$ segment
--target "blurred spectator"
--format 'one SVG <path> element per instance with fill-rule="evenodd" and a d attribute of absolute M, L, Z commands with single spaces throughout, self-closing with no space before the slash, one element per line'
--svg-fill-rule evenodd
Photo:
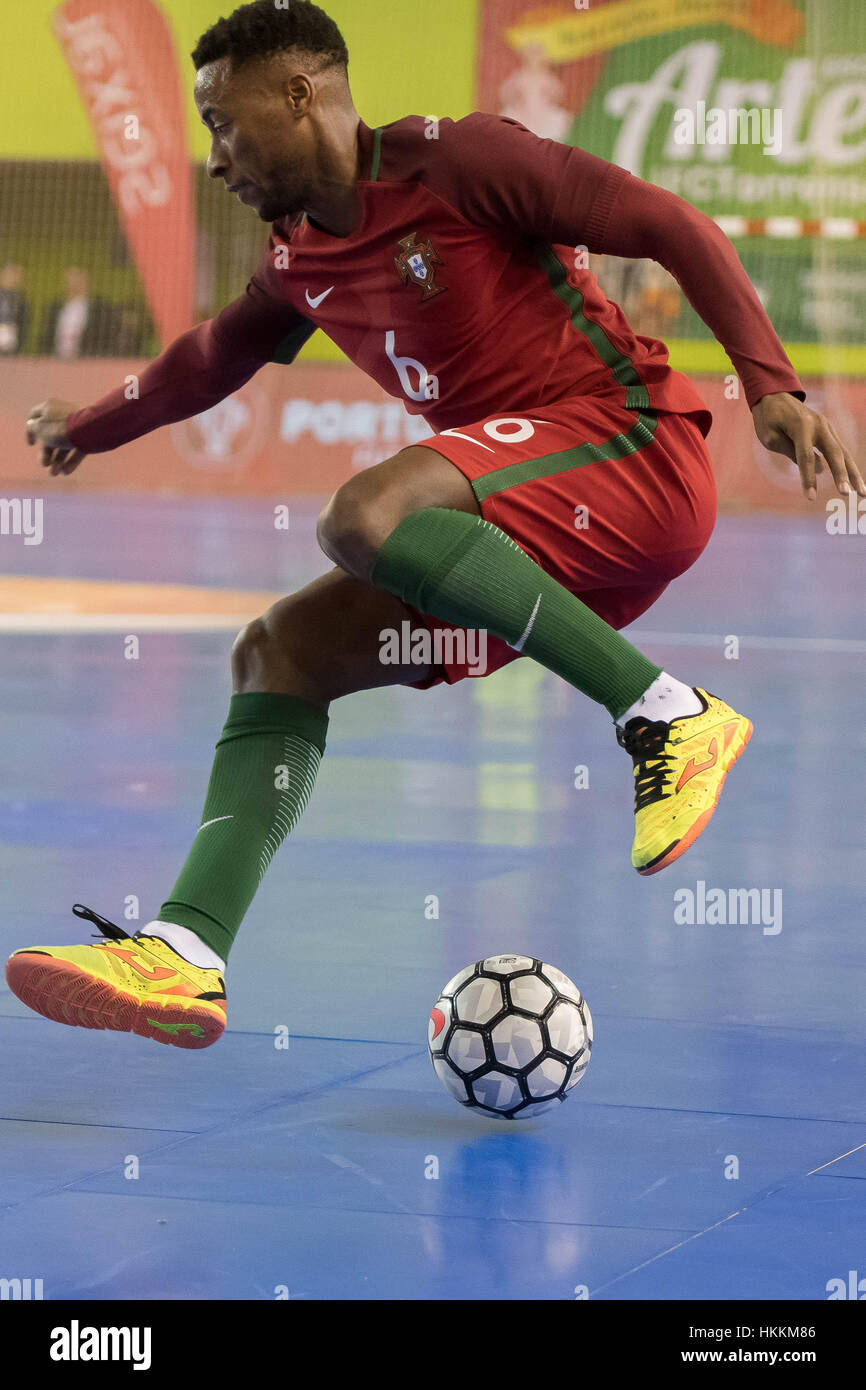
<path fill-rule="evenodd" d="M 622 309 L 635 333 L 661 339 L 674 335 L 678 327 L 683 305 L 683 297 L 679 285 L 663 267 L 650 260 L 627 260 L 611 256 L 591 255 L 589 268 L 597 278 L 607 298 Z"/>
<path fill-rule="evenodd" d="M 628 260 L 607 255 L 594 254 L 589 257 L 589 268 L 598 280 L 603 291 L 607 298 L 621 308 L 631 323 L 637 310 L 644 263 L 638 260 Z"/>
<path fill-rule="evenodd" d="M 516 69 L 499 86 L 499 106 L 501 115 L 518 121 L 540 137 L 564 141 L 574 120 L 574 113 L 565 103 L 564 85 L 548 62 L 543 45 L 533 45 L 523 48 L 519 55 L 522 66 Z"/>
<path fill-rule="evenodd" d="M 0 355 L 11 355 L 23 352 L 29 316 L 29 306 L 23 286 L 23 271 L 21 266 L 9 263 L 0 270 Z"/>
<path fill-rule="evenodd" d="M 43 329 L 41 351 L 69 361 L 82 356 L 110 355 L 112 330 L 114 315 L 106 301 L 90 296 L 88 272 L 80 268 L 72 267 L 65 272 L 65 299 L 54 301 L 48 309 Z"/>
<path fill-rule="evenodd" d="M 642 261 L 643 272 L 634 326 L 638 333 L 664 340 L 673 333 L 680 316 L 682 305 L 681 291 L 677 283 L 665 269 L 652 261 Z"/>
<path fill-rule="evenodd" d="M 146 327 L 142 310 L 133 306 L 122 306 L 117 313 L 116 325 L 112 334 L 112 341 L 109 347 L 104 350 L 105 355 L 124 357 L 134 357 L 145 355 L 144 346 Z"/>

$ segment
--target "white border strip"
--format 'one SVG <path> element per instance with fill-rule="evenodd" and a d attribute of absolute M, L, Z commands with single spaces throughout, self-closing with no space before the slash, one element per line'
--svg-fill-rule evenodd
<path fill-rule="evenodd" d="M 109 633 L 173 632 L 240 631 L 248 620 L 241 615 L 171 614 L 166 615 L 141 613 L 116 614 L 0 613 L 0 633 L 31 634 L 36 635 L 46 633 L 58 634 Z"/>
<path fill-rule="evenodd" d="M 866 653 L 866 640 L 816 637 L 781 637 L 733 634 L 737 636 L 741 647 L 765 650 L 812 652 L 826 652 L 860 654 Z M 727 636 L 708 634 L 661 632 L 634 629 L 628 631 L 628 639 L 638 644 L 651 643 L 678 646 L 715 647 L 722 652 Z"/>
<path fill-rule="evenodd" d="M 27 635 L 107 633 L 239 631 L 246 624 L 243 615 L 219 614 L 149 614 L 145 613 L 105 614 L 0 613 L 0 633 Z M 745 649 L 866 655 L 866 640 L 828 637 L 795 637 L 734 634 Z M 673 646 L 714 648 L 723 651 L 727 635 L 680 632 L 664 632 L 639 629 L 628 630 L 628 638 L 638 644 L 655 644 Z"/>

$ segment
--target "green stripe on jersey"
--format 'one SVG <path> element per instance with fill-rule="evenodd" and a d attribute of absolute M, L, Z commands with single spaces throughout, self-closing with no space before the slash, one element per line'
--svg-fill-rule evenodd
<path fill-rule="evenodd" d="M 619 460 L 638 452 L 652 442 L 658 425 L 657 414 L 640 412 L 636 422 L 626 434 L 620 433 L 598 445 L 587 443 L 539 457 L 504 466 L 474 480 L 471 485 L 478 501 L 483 502 L 486 498 L 524 483 L 559 474 L 596 462 Z"/>
<path fill-rule="evenodd" d="M 587 338 L 603 362 L 612 372 L 618 382 L 626 388 L 625 409 L 648 410 L 651 405 L 647 388 L 642 384 L 631 359 L 618 351 L 600 325 L 588 319 L 584 312 L 584 295 L 568 283 L 566 268 L 550 246 L 545 246 L 540 253 L 540 261 L 553 291 L 569 310 L 573 326 Z"/>
<path fill-rule="evenodd" d="M 372 160 L 371 164 L 370 181 L 375 182 L 377 181 L 381 157 L 382 128 L 375 128 Z"/>
<path fill-rule="evenodd" d="M 311 321 L 307 320 L 288 333 L 280 342 L 273 351 L 271 361 L 282 364 L 291 364 L 304 344 L 313 334 L 317 330 L 317 325 Z"/>

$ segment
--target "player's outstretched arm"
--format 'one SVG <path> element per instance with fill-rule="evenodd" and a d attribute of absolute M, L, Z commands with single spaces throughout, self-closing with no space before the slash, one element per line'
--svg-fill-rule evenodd
<path fill-rule="evenodd" d="M 128 380 L 92 406 L 77 410 L 72 404 L 52 398 L 31 409 L 27 422 L 27 443 L 42 445 L 41 463 L 54 475 L 71 473 L 88 453 L 111 451 L 159 427 L 201 413 L 240 388 L 262 366 L 271 360 L 291 361 L 316 327 L 289 305 L 265 292 L 255 276 L 244 293 L 213 318 L 182 335 L 140 373 L 135 392 L 128 391 Z"/>
<path fill-rule="evenodd" d="M 743 383 L 758 438 L 767 449 L 786 455 L 798 465 L 806 498 L 816 498 L 816 474 L 824 470 L 824 459 L 840 494 L 855 490 L 866 497 L 866 485 L 851 455 L 828 420 L 804 404 L 801 384 L 731 242 L 711 219 L 677 196 L 630 176 L 620 186 L 604 238 L 604 250 L 617 255 L 654 258 L 674 276 L 695 309 L 727 351 Z"/>
<path fill-rule="evenodd" d="M 713 221 L 682 198 L 633 176 L 626 170 L 577 147 L 538 137 L 517 121 L 476 112 L 457 122 L 443 122 L 439 163 L 424 178 L 435 179 L 436 191 L 473 222 L 549 244 L 581 247 L 593 253 L 657 260 L 675 277 L 689 301 L 726 350 L 742 382 L 759 439 L 765 447 L 787 455 L 799 465 L 807 498 L 815 496 L 815 474 L 823 469 L 816 452 L 823 456 L 840 492 L 853 488 L 866 495 L 860 472 L 828 421 L 804 405 L 805 392 L 732 244 Z"/>

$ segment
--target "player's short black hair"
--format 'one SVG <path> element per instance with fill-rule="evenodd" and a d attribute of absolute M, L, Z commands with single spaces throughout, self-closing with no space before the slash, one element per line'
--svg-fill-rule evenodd
<path fill-rule="evenodd" d="M 208 63 L 229 57 L 234 70 L 251 61 L 296 48 L 322 58 L 321 67 L 337 66 L 348 67 L 348 50 L 338 26 L 319 6 L 307 0 L 288 0 L 287 6 L 276 5 L 275 0 L 254 0 L 235 10 L 230 16 L 221 18 L 202 35 L 191 55 L 196 70 Z"/>

